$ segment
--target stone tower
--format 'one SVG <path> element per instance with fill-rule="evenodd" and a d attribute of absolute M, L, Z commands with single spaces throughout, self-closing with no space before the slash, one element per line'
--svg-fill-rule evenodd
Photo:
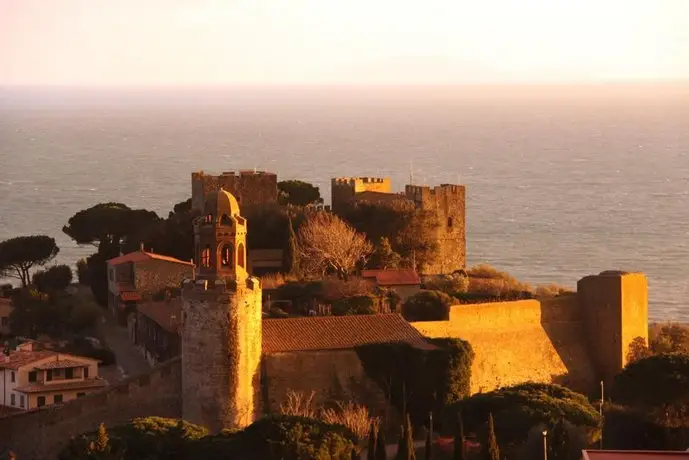
<path fill-rule="evenodd" d="M 205 426 L 214 434 L 226 428 L 241 428 L 253 422 L 257 406 L 262 342 L 262 293 L 259 281 L 247 274 L 246 237 L 247 222 L 240 214 L 239 206 L 234 196 L 222 189 L 206 194 L 203 214 L 195 223 L 195 257 L 198 262 L 193 280 L 186 280 L 183 284 L 182 371 L 182 413 L 185 420 Z"/>

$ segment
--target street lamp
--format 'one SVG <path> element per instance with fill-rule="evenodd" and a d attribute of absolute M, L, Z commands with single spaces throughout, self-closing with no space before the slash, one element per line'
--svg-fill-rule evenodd
<path fill-rule="evenodd" d="M 543 438 L 543 459 L 546 460 L 547 460 L 547 430 L 544 429 L 542 432 Z"/>
<path fill-rule="evenodd" d="M 600 401 L 599 412 L 601 423 L 600 444 L 600 448 L 602 451 L 603 447 L 603 430 L 604 426 L 603 417 L 604 393 L 604 382 L 600 380 L 601 397 Z"/>

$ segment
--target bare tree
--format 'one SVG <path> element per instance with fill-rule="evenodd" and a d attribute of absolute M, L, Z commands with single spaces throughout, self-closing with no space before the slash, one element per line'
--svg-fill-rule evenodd
<path fill-rule="evenodd" d="M 354 269 L 359 262 L 365 262 L 367 257 L 372 253 L 373 247 L 364 234 L 357 233 L 353 228 L 338 217 L 328 212 L 318 212 L 310 215 L 300 229 L 298 234 L 300 258 L 303 271 L 312 276 L 323 276 L 329 271 L 334 271 L 341 279 L 346 279 L 348 274 Z"/>

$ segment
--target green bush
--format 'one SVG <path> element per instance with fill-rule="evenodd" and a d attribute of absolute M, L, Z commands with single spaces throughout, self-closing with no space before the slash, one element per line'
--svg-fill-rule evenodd
<path fill-rule="evenodd" d="M 532 428 L 539 425 L 552 425 L 559 420 L 563 420 L 576 427 L 583 427 L 590 431 L 592 441 L 599 435 L 600 419 L 599 413 L 589 402 L 585 396 L 558 385 L 537 383 L 525 383 L 485 393 L 479 393 L 459 402 L 454 413 L 461 411 L 466 426 L 469 431 L 480 431 L 485 429 L 485 423 L 491 413 L 495 419 L 496 431 L 500 445 L 511 451 L 525 442 Z"/>
<path fill-rule="evenodd" d="M 622 450 L 684 450 L 689 443 L 689 426 L 667 426 L 645 410 L 632 408 L 618 405 L 607 404 L 604 409 L 604 437 L 603 441 L 605 449 Z"/>
<path fill-rule="evenodd" d="M 402 314 L 407 321 L 436 321 L 449 320 L 449 316 L 450 306 L 456 303 L 455 299 L 441 291 L 421 291 L 407 299 L 403 305 L 402 310 Z"/>
<path fill-rule="evenodd" d="M 441 416 L 446 409 L 470 394 L 471 368 L 475 355 L 470 343 L 457 339 L 432 339 L 428 341 L 437 348 L 429 350 L 421 350 L 405 344 L 377 344 L 360 347 L 357 351 L 367 375 L 380 386 L 392 404 L 401 412 L 405 405 L 415 425 L 426 423 L 429 411 L 433 411 L 440 426 Z"/>
<path fill-rule="evenodd" d="M 208 434 L 205 428 L 181 420 L 157 417 L 135 418 L 130 423 L 106 429 L 109 440 L 109 453 L 122 460 L 138 460 L 142 459 L 157 460 L 182 460 L 189 457 L 192 441 L 200 439 Z M 90 445 L 98 438 L 98 432 L 94 431 L 71 439 L 68 444 L 58 455 L 59 460 L 91 460 L 99 457 L 93 455 Z"/>
<path fill-rule="evenodd" d="M 369 295 L 351 297 L 335 301 L 332 305 L 332 314 L 336 316 L 353 315 L 365 315 L 377 313 L 376 304 L 376 298 Z"/>

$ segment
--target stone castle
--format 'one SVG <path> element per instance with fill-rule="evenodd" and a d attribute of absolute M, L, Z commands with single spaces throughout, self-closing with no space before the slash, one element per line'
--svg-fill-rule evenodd
<path fill-rule="evenodd" d="M 391 193 L 391 180 L 387 178 L 363 177 L 352 178 L 335 178 L 331 180 L 331 199 L 333 211 L 338 212 L 353 202 L 383 203 L 393 201 L 406 201 L 434 216 L 436 224 L 434 239 L 438 250 L 433 262 L 419 267 L 419 274 L 426 275 L 450 274 L 456 271 L 466 269 L 466 220 L 465 216 L 466 202 L 466 191 L 463 185 L 442 184 L 435 187 L 406 185 L 404 193 Z"/>
<path fill-rule="evenodd" d="M 246 273 L 246 221 L 241 215 L 238 199 L 221 187 L 204 195 L 202 213 L 195 224 L 195 260 L 199 260 L 192 277 L 182 283 L 183 310 L 181 356 L 151 370 L 70 403 L 0 418 L 0 450 L 10 448 L 22 459 L 51 459 L 70 436 L 95 429 L 100 422 L 111 426 L 141 415 L 181 418 L 208 427 L 212 432 L 246 426 L 263 414 L 277 412 L 291 389 L 306 394 L 316 391 L 316 405 L 339 400 L 365 404 L 374 415 L 382 415 L 386 403 L 383 391 L 367 376 L 356 348 L 377 343 L 406 343 L 421 350 L 429 346 L 424 337 L 456 337 L 469 341 L 477 355 L 472 366 L 471 392 L 479 392 L 526 381 L 555 382 L 592 395 L 602 380 L 608 383 L 625 365 L 629 343 L 636 337 L 647 339 L 647 281 L 642 273 L 604 272 L 579 280 L 577 293 L 548 299 L 452 306 L 448 321 L 409 323 L 397 314 L 262 319 L 260 281 Z M 464 187 L 442 186 L 435 189 L 407 187 L 406 197 L 437 206 L 448 198 L 442 195 L 461 196 L 463 225 Z"/>

